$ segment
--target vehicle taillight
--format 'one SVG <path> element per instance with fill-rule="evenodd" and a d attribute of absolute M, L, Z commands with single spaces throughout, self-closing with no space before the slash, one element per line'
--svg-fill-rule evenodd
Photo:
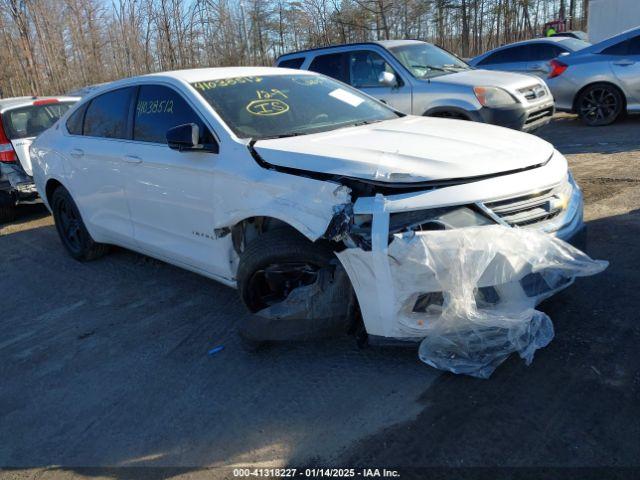
<path fill-rule="evenodd" d="M 551 70 L 548 76 L 548 78 L 553 78 L 558 76 L 562 74 L 568 67 L 569 66 L 559 61 L 554 59 L 550 61 Z"/>
<path fill-rule="evenodd" d="M 0 162 L 5 163 L 14 163 L 18 160 L 14 149 L 4 130 L 2 122 L 0 117 Z"/>

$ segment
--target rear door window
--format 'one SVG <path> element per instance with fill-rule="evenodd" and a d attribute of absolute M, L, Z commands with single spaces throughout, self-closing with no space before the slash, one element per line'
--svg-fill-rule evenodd
<path fill-rule="evenodd" d="M 200 129 L 202 143 L 214 143 L 208 129 L 198 115 L 184 99 L 181 95 L 169 87 L 158 85 L 144 85 L 140 87 L 136 106 L 134 120 L 134 129 L 133 140 L 138 141 L 167 144 L 166 134 L 169 129 L 183 124 L 196 123 Z"/>
<path fill-rule="evenodd" d="M 478 65 L 483 65 L 508 63 L 528 61 L 528 46 L 522 45 L 501 50 L 490 55 L 481 61 Z"/>
<path fill-rule="evenodd" d="M 602 51 L 602 54 L 607 55 L 623 56 L 628 54 L 629 50 L 629 40 L 624 41 L 620 42 L 608 47 Z"/>
<path fill-rule="evenodd" d="M 349 78 L 347 64 L 347 54 L 341 53 L 321 55 L 314 58 L 309 67 L 309 70 L 329 76 L 345 83 L 349 83 Z"/>
<path fill-rule="evenodd" d="M 84 135 L 96 137 L 120 139 L 125 139 L 129 137 L 128 130 L 128 124 L 129 112 L 132 99 L 132 94 L 136 89 L 133 87 L 127 87 L 105 93 L 96 97 L 92 100 L 87 108 L 84 121 Z"/>
<path fill-rule="evenodd" d="M 629 54 L 632 55 L 640 55 L 640 36 L 637 36 L 629 40 Z"/>
<path fill-rule="evenodd" d="M 304 62 L 304 57 L 299 57 L 301 58 L 295 58 L 282 60 L 278 63 L 278 67 L 283 68 L 300 69 L 300 68 Z"/>
<path fill-rule="evenodd" d="M 3 124 L 6 134 L 10 140 L 14 140 L 24 138 L 35 137 L 49 128 L 73 105 L 73 102 L 47 103 L 39 105 L 32 105 L 13 109 L 5 112 L 2 116 Z"/>

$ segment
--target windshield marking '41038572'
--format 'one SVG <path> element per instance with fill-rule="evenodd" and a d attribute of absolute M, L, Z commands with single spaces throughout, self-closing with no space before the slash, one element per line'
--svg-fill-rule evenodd
<path fill-rule="evenodd" d="M 397 118 L 400 115 L 388 107 L 350 87 L 324 76 L 304 74 L 275 75 L 221 79 L 192 83 L 193 87 L 216 111 L 229 128 L 240 138 L 249 138 L 256 140 L 314 133 Z"/>

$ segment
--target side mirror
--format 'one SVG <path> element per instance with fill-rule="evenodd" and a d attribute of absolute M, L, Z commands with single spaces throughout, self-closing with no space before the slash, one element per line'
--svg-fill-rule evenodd
<path fill-rule="evenodd" d="M 378 81 L 381 85 L 391 87 L 396 87 L 398 83 L 395 74 L 394 74 L 390 72 L 384 71 L 379 74 Z"/>
<path fill-rule="evenodd" d="M 200 151 L 218 153 L 218 145 L 214 142 L 205 144 L 201 143 L 200 129 L 198 125 L 194 123 L 190 123 L 177 126 L 170 129 L 166 132 L 166 137 L 169 148 L 180 151 Z"/>

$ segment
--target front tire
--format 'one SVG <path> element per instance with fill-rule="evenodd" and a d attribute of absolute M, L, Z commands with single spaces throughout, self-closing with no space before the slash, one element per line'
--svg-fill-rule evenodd
<path fill-rule="evenodd" d="M 108 249 L 108 245 L 98 243 L 94 241 L 86 228 L 79 211 L 71 195 L 64 187 L 60 186 L 54 192 L 52 196 L 51 205 L 57 231 L 64 246 L 70 255 L 75 259 L 81 261 L 89 261 L 97 259 L 107 253 Z"/>
<path fill-rule="evenodd" d="M 312 243 L 298 232 L 285 228 L 268 231 L 247 245 L 245 250 L 241 255 L 237 275 L 237 282 L 240 298 L 249 310 L 254 313 L 284 300 L 292 289 L 313 283 L 316 279 L 320 269 L 328 267 L 335 256 L 329 247 L 321 243 Z"/>
<path fill-rule="evenodd" d="M 576 110 L 582 122 L 589 126 L 604 126 L 615 122 L 622 112 L 624 105 L 624 99 L 622 94 L 615 86 L 604 83 L 596 83 L 583 90 L 578 97 L 576 103 Z"/>

